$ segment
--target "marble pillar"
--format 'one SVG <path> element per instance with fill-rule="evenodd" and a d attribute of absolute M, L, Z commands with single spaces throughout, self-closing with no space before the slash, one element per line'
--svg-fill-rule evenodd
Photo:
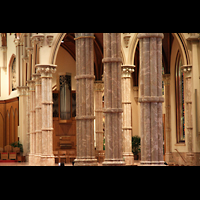
<path fill-rule="evenodd" d="M 30 146 L 29 161 L 29 165 L 34 165 L 35 161 L 35 154 L 34 149 L 35 151 L 34 144 L 34 132 L 35 134 L 34 129 L 34 108 L 33 101 L 34 101 L 33 99 L 35 91 L 35 81 L 31 80 L 30 80 L 26 82 L 28 83 L 27 84 L 29 88 L 29 100 L 30 106 L 29 104 L 30 114 Z"/>
<path fill-rule="evenodd" d="M 171 144 L 171 111 L 170 94 L 170 74 L 164 74 L 163 77 L 163 79 L 165 87 L 165 128 L 166 140 L 166 144 L 165 161 L 168 163 L 166 164 L 170 164 L 172 163 L 172 159 Z"/>
<path fill-rule="evenodd" d="M 181 68 L 184 73 L 185 77 L 185 101 L 186 107 L 185 105 L 186 111 L 185 115 L 186 119 L 186 129 L 187 139 L 188 153 L 186 154 L 187 158 L 187 164 L 191 166 L 194 165 L 194 157 L 193 140 L 193 123 L 192 106 L 192 69 L 192 65 L 183 65 Z"/>
<path fill-rule="evenodd" d="M 163 156 L 163 137 L 162 114 L 162 103 L 164 102 L 164 98 L 162 96 L 162 40 L 164 36 L 162 33 L 139 33 L 138 35 L 140 51 L 140 94 L 138 102 L 140 103 L 140 124 L 141 146 L 141 165 L 164 165 Z"/>
<path fill-rule="evenodd" d="M 97 159 L 95 159 L 94 138 L 94 77 L 94 37 L 94 33 L 75 33 L 76 55 L 76 75 L 75 80 L 76 78 L 76 130 L 77 152 L 77 156 L 75 160 L 75 166 L 98 166 Z"/>
<path fill-rule="evenodd" d="M 55 162 L 53 152 L 53 122 L 52 109 L 53 104 L 52 97 L 52 74 L 56 72 L 56 65 L 46 64 L 39 64 L 35 65 L 37 72 L 41 74 L 41 102 L 42 110 L 41 108 L 42 130 L 42 148 L 41 152 L 40 165 L 45 166 L 50 166 L 54 165 Z M 40 148 L 38 145 L 38 151 L 40 151 L 39 148 Z"/>
<path fill-rule="evenodd" d="M 132 127 L 131 114 L 132 110 L 131 99 L 131 75 L 133 71 L 134 73 L 134 65 L 123 65 L 122 68 L 122 79 L 121 83 L 122 89 L 122 99 L 123 117 L 123 122 L 122 126 L 123 134 L 123 156 L 125 159 L 126 166 L 127 165 L 133 165 L 134 163 L 134 159 L 132 151 Z"/>
<path fill-rule="evenodd" d="M 105 166 L 117 166 L 126 165 L 123 159 L 122 138 L 122 114 L 123 110 L 122 107 L 121 84 L 121 65 L 122 61 L 121 54 L 121 33 L 103 33 L 103 47 L 104 57 L 101 62 L 104 63 L 104 109 L 103 111 L 105 115 L 105 159 L 102 164 Z"/>
<path fill-rule="evenodd" d="M 41 108 L 42 110 L 41 103 L 41 75 L 37 73 L 38 74 L 33 74 L 34 78 L 35 76 L 35 123 L 36 121 L 35 128 L 35 138 L 36 142 L 35 157 L 35 165 L 40 165 L 40 162 L 42 150 L 42 115 Z"/>
<path fill-rule="evenodd" d="M 28 87 L 26 86 L 19 86 L 21 87 L 17 87 L 17 89 L 19 92 L 19 123 L 20 131 L 19 135 L 20 137 L 20 141 L 23 145 L 23 156 L 27 156 L 27 128 L 26 117 L 27 119 L 26 110 L 26 106 L 23 106 L 27 104 L 28 98 Z"/>
<path fill-rule="evenodd" d="M 94 86 L 95 89 L 94 90 L 95 108 L 95 123 L 96 141 L 96 148 L 97 156 L 103 157 L 104 156 L 103 149 L 103 115 L 102 100 L 104 88 L 104 85 L 103 81 L 99 80 L 101 81 L 95 81 Z"/>

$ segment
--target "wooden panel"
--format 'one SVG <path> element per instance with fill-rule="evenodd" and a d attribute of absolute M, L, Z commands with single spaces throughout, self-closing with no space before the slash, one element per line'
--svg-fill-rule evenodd
<path fill-rule="evenodd" d="M 13 142 L 18 141 L 18 126 L 19 122 L 18 121 L 19 111 L 18 98 L 13 98 L 15 99 L 12 99 L 0 101 L 0 147 L 3 147 Z"/>
<path fill-rule="evenodd" d="M 76 155 L 76 121 L 74 120 L 73 119 L 71 123 L 59 123 L 59 120 L 54 119 L 53 124 L 54 131 L 53 132 L 53 151 L 57 151 L 62 150 L 66 151 L 66 155 L 69 157 L 75 157 Z M 68 161 L 71 159 L 67 159 Z"/>

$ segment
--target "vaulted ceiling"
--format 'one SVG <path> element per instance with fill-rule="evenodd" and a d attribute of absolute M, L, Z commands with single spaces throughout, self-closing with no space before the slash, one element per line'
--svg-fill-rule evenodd
<path fill-rule="evenodd" d="M 101 80 L 103 72 L 103 66 L 102 62 L 103 54 L 103 33 L 95 33 L 94 36 L 95 36 L 94 45 L 94 67 L 95 79 L 97 80 Z M 66 33 L 65 37 L 64 37 L 63 41 L 60 46 L 64 48 L 74 59 L 75 61 L 76 59 L 75 43 L 74 39 L 75 37 L 74 33 Z"/>

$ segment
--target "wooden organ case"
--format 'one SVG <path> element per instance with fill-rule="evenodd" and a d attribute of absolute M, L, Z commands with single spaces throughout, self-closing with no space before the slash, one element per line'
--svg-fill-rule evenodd
<path fill-rule="evenodd" d="M 53 151 L 59 153 L 59 151 L 61 152 L 65 151 L 66 158 L 66 162 L 72 162 L 76 157 L 76 122 L 75 118 L 76 114 L 76 93 L 75 91 L 71 91 L 71 86 L 70 84 L 71 80 L 66 81 L 60 80 L 64 78 L 60 76 L 59 75 L 60 83 L 60 90 L 57 90 L 57 89 L 53 91 L 53 129 L 54 127 L 53 134 Z M 62 87 L 63 81 L 67 86 L 64 90 L 67 88 L 68 92 L 64 92 L 64 95 L 68 93 L 68 98 L 61 100 L 63 94 L 62 93 Z M 65 105 L 62 105 L 63 103 L 70 104 L 65 107 Z M 68 75 L 65 75 L 66 79 L 70 77 L 66 77 Z M 67 109 L 68 106 L 68 111 Z"/>

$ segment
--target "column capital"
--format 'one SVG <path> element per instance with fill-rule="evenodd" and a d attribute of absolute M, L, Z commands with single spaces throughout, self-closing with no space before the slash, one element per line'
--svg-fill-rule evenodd
<path fill-rule="evenodd" d="M 40 47 L 42 47 L 44 39 L 44 34 L 38 34 L 33 36 L 32 36 L 31 40 L 32 42 L 33 45 L 35 41 L 36 44 L 39 44 Z"/>
<path fill-rule="evenodd" d="M 134 71 L 135 65 L 123 65 L 121 66 L 122 72 L 121 76 L 122 74 L 122 78 L 131 78 L 131 73 L 135 72 Z"/>
<path fill-rule="evenodd" d="M 15 38 L 14 41 L 14 42 L 16 46 L 17 47 L 20 43 L 20 39 L 19 38 Z"/>
<path fill-rule="evenodd" d="M 157 38 L 162 38 L 163 39 L 164 38 L 164 34 L 162 33 L 139 33 L 137 36 L 138 39 L 147 38 L 155 37 L 154 38 L 156 37 Z"/>
<path fill-rule="evenodd" d="M 181 66 L 181 69 L 183 73 L 186 73 L 186 77 L 191 77 L 192 67 L 191 63 L 190 65 L 185 65 Z"/>
<path fill-rule="evenodd" d="M 163 80 L 165 85 L 169 85 L 170 83 L 171 74 L 163 74 L 162 77 Z"/>
<path fill-rule="evenodd" d="M 32 54 L 33 52 L 33 47 L 26 47 L 26 50 Z"/>
<path fill-rule="evenodd" d="M 35 81 L 33 80 L 28 80 L 27 83 L 28 88 L 29 86 L 29 91 L 34 91 Z"/>
<path fill-rule="evenodd" d="M 48 43 L 49 47 L 51 47 L 53 40 L 54 36 L 49 34 L 46 36 L 47 45 Z"/>
<path fill-rule="evenodd" d="M 53 72 L 54 74 L 56 71 L 57 65 L 45 64 L 37 64 L 36 66 L 35 64 L 36 70 L 37 73 L 41 73 L 41 77 L 47 76 L 51 77 Z"/>
<path fill-rule="evenodd" d="M 95 81 L 94 84 L 94 90 L 97 91 L 102 91 L 103 93 L 104 89 L 104 82 L 102 81 Z"/>
<path fill-rule="evenodd" d="M 19 96 L 23 96 L 27 95 L 27 94 L 29 87 L 27 86 L 18 86 L 17 89 L 19 92 Z"/>

